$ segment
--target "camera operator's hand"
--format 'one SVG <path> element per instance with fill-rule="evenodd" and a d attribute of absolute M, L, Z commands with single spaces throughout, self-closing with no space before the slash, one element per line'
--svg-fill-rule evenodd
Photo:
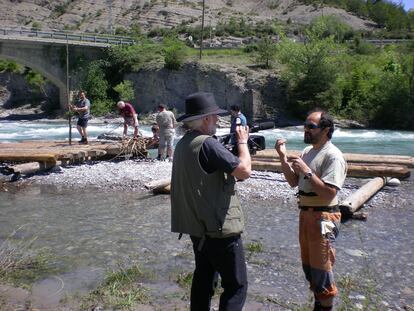
<path fill-rule="evenodd" d="M 236 127 L 236 133 L 237 143 L 240 144 L 247 144 L 248 139 L 249 135 L 249 131 L 248 126 L 243 126 L 239 125 L 237 126 Z"/>
<path fill-rule="evenodd" d="M 238 156 L 240 160 L 240 163 L 231 174 L 239 180 L 244 180 L 250 177 L 251 173 L 251 159 L 247 143 L 249 135 L 249 130 L 247 126 L 238 125 L 235 132 L 237 140 Z"/>

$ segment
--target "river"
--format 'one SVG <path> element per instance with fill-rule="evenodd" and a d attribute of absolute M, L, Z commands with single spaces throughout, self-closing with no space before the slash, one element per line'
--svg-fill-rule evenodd
<path fill-rule="evenodd" d="M 408 131 L 372 130 L 350 129 L 336 129 L 332 140 L 343 152 L 356 153 L 384 154 L 407 155 L 414 155 L 414 132 Z M 0 121 L 0 142 L 9 142 L 25 140 L 37 140 L 68 139 L 69 132 L 67 123 L 60 121 L 22 121 L 18 122 L 12 121 Z M 295 150 L 302 150 L 305 146 L 303 142 L 303 132 L 301 127 L 300 128 L 274 129 L 262 131 L 257 134 L 265 135 L 267 148 L 272 148 L 276 139 L 282 137 L 287 138 L 289 143 L 289 148 Z M 92 139 L 103 133 L 112 133 L 121 135 L 123 130 L 122 125 L 118 122 L 107 123 L 91 122 L 88 128 L 89 135 Z M 144 136 L 151 136 L 150 126 L 141 126 L 140 130 Z M 226 134 L 228 131 L 227 127 L 218 130 L 218 135 Z M 72 131 L 74 138 L 78 139 L 78 134 L 75 127 Z"/>
<path fill-rule="evenodd" d="M 41 310 L 78 310 L 75 304 L 64 305 L 61 300 L 66 297 L 80 297 L 97 287 L 109 270 L 136 263 L 153 273 L 152 278 L 141 281 L 151 295 L 153 309 L 140 307 L 134 310 L 186 310 L 188 303 L 183 290 L 174 281 L 180 273 L 191 272 L 194 264 L 190 243 L 187 237 L 179 241 L 170 231 L 170 218 L 169 196 L 150 196 L 142 185 L 153 178 L 168 176 L 172 164 L 165 162 L 142 162 L 129 160 L 119 162 L 86 164 L 64 168 L 60 171 L 33 177 L 23 181 L 20 187 L 8 192 L 0 192 L 0 244 L 16 229 L 12 241 L 36 239 L 34 248 L 46 248 L 56 257 L 53 261 L 59 272 L 36 282 L 26 298 L 14 305 L 30 300 L 32 306 Z M 386 187 L 365 205 L 365 209 L 369 214 L 367 223 L 353 220 L 343 223 L 340 237 L 337 242 L 337 258 L 336 271 L 341 291 L 338 307 L 348 298 L 350 305 L 361 310 L 403 310 L 414 305 L 414 264 L 412 258 L 414 246 L 414 208 L 412 204 L 414 185 L 412 178 L 397 188 Z M 263 249 L 258 252 L 246 251 L 249 280 L 249 294 L 245 311 L 295 310 L 306 305 L 309 297 L 299 260 L 297 213 L 295 191 L 288 186 L 282 175 L 275 173 L 257 172 L 251 179 L 239 184 L 240 194 L 247 221 L 246 231 L 244 235 L 245 245 L 260 244 Z M 347 152 L 413 155 L 414 132 L 405 132 L 340 129 L 334 135 L 334 143 Z M 67 125 L 59 122 L 1 122 L 0 127 L 0 141 L 18 141 L 24 139 L 66 139 Z M 287 138 L 292 149 L 300 150 L 304 146 L 301 141 L 303 132 L 299 129 L 277 129 L 262 131 L 270 148 L 278 136 Z M 122 128 L 115 124 L 93 124 L 89 127 L 92 138 L 104 132 L 122 133 Z M 341 194 L 344 199 L 366 180 L 349 178 Z M 0 310 L 6 293 L 0 285 Z M 104 180 L 104 183 L 94 184 L 87 178 Z M 142 127 L 144 135 L 150 134 L 149 127 Z M 229 129 L 220 129 L 218 134 L 225 134 Z M 212 304 L 217 305 L 217 297 Z"/>

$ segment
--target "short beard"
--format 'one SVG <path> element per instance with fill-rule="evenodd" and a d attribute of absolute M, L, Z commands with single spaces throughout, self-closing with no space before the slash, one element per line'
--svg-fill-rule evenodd
<path fill-rule="evenodd" d="M 315 144 L 319 142 L 320 138 L 320 133 L 319 135 L 317 134 L 318 135 L 313 135 L 309 133 L 305 133 L 304 136 L 304 143 L 309 144 Z"/>
<path fill-rule="evenodd" d="M 312 144 L 314 139 L 313 140 L 313 136 L 309 133 L 305 133 L 304 136 L 304 143 L 307 144 Z"/>
<path fill-rule="evenodd" d="M 212 135 L 216 134 L 217 126 L 216 124 L 212 124 L 208 126 L 208 135 L 212 136 Z"/>

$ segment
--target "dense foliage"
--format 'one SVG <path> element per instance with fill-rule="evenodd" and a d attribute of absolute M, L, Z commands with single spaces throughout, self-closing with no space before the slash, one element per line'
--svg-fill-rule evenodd
<path fill-rule="evenodd" d="M 81 84 L 81 89 L 86 90 L 87 96 L 91 102 L 91 113 L 95 115 L 101 115 L 107 112 L 111 109 L 111 101 L 108 99 L 107 92 L 109 85 L 108 81 L 106 79 L 104 69 L 105 63 L 102 61 L 94 61 L 89 64 L 85 69 L 83 73 L 83 78 Z"/>
<path fill-rule="evenodd" d="M 335 43 L 335 36 L 326 37 L 322 36 L 323 22 L 322 18 L 318 31 L 311 27 L 307 30 L 305 43 L 296 43 L 286 38 L 278 46 L 278 60 L 286 66 L 282 77 L 286 84 L 291 108 L 298 116 L 302 115 L 308 110 L 316 106 L 324 108 L 336 115 L 362 122 L 370 126 L 384 128 L 413 129 L 412 121 L 414 116 L 414 45 L 403 47 L 388 46 L 382 49 L 371 46 L 367 49 L 361 49 L 361 40 L 355 40 L 354 44 L 348 45 Z"/>

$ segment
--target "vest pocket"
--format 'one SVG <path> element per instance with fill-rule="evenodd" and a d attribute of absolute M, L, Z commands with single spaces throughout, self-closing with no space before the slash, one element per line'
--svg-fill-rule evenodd
<path fill-rule="evenodd" d="M 222 230 L 222 235 L 226 236 L 228 235 L 232 235 L 241 233 L 243 231 L 244 223 L 242 211 L 240 206 L 235 205 L 231 205 L 228 209 L 221 209 L 220 212 L 221 213 L 220 222 Z"/>

